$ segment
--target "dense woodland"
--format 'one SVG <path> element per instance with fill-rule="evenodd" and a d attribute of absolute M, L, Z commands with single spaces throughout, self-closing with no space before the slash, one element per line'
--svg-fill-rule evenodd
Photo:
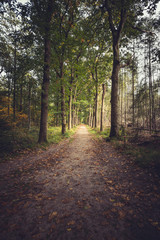
<path fill-rule="evenodd" d="M 109 0 L 60 0 L 31 0 L 24 4 L 17 1 L 0 1 L 0 56 L 0 96 L 1 100 L 0 107 L 0 128 L 4 141 L 4 135 L 16 129 L 30 131 L 38 128 L 39 134 L 36 139 L 41 143 L 47 141 L 47 129 L 53 126 L 61 127 L 62 134 L 81 123 L 87 124 L 102 131 L 110 130 L 110 137 L 117 137 L 125 132 L 127 128 L 146 130 L 151 133 L 157 133 L 160 129 L 160 37 L 159 33 L 160 19 L 157 10 L 158 0 L 117 0 L 113 1 Z"/>

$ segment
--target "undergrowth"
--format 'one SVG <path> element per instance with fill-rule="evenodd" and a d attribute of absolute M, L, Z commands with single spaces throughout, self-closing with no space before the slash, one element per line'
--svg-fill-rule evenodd
<path fill-rule="evenodd" d="M 95 129 L 90 127 L 91 126 L 87 126 L 87 128 L 90 133 L 97 138 L 101 139 L 105 139 L 109 137 L 110 129 L 108 128 L 101 132 L 99 129 Z"/>
<path fill-rule="evenodd" d="M 62 139 L 66 138 L 70 138 L 75 132 L 76 128 L 69 130 L 63 135 L 61 133 L 61 127 L 49 127 L 48 130 L 48 143 L 38 144 L 38 141 L 39 129 L 34 127 L 29 130 L 24 128 L 18 128 L 8 129 L 1 131 L 0 138 L 0 155 L 1 161 L 5 161 L 8 157 L 18 155 L 16 154 L 23 153 L 24 149 L 29 151 L 38 148 L 46 149 L 50 144 L 59 143 Z"/>
<path fill-rule="evenodd" d="M 133 160 L 134 163 L 141 167 L 146 168 L 154 167 L 158 174 L 160 174 L 160 150 L 157 148 L 155 148 L 154 143 L 153 143 L 148 146 L 141 146 L 134 144 L 130 144 L 128 143 L 124 145 L 124 143 L 120 142 L 117 141 L 115 145 L 117 149 L 121 151 L 128 156 L 130 156 Z"/>
<path fill-rule="evenodd" d="M 102 138 L 112 143 L 118 151 L 120 151 L 124 154 L 132 158 L 134 163 L 141 167 L 146 168 L 154 167 L 159 175 L 160 173 L 160 151 L 159 147 L 156 147 L 154 143 L 150 143 L 152 144 L 145 146 L 141 146 L 134 144 L 130 144 L 126 139 L 124 142 L 124 137 L 122 136 L 118 139 L 114 138 L 110 139 L 109 137 L 109 133 L 110 129 L 107 129 L 103 132 L 101 132 L 97 129 L 93 129 L 88 126 L 88 128 L 89 132 L 95 136 L 97 138 Z"/>

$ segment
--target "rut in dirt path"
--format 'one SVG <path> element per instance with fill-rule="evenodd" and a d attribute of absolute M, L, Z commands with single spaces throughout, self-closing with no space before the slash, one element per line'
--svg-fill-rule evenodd
<path fill-rule="evenodd" d="M 80 126 L 74 137 L 56 149 L 51 149 L 40 157 L 33 156 L 28 159 L 28 164 L 24 161 L 25 157 L 19 161 L 12 162 L 12 169 L 8 170 L 1 174 L 1 200 L 0 239 L 9 240 L 33 239 L 42 240 L 50 239 L 57 240 L 155 240 L 160 239 L 160 194 L 158 186 L 160 181 L 149 173 L 136 167 L 113 148 L 110 143 L 100 142 L 93 140 L 85 126 Z M 2 165 L 4 170 L 8 163 Z"/>

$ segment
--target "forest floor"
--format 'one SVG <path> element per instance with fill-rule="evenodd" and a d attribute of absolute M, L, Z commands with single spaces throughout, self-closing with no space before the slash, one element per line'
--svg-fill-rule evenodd
<path fill-rule="evenodd" d="M 5 240 L 29 240 L 33 239 L 38 240 L 146 240 L 160 240 L 160 177 L 151 170 L 141 168 L 134 164 L 133 160 L 124 155 L 115 149 L 111 143 L 97 140 L 90 135 L 86 127 L 81 125 L 74 136 L 70 139 L 65 140 L 58 144 L 50 146 L 47 151 L 40 150 L 34 153 L 24 154 L 24 155 L 0 164 L 0 239 Z"/>

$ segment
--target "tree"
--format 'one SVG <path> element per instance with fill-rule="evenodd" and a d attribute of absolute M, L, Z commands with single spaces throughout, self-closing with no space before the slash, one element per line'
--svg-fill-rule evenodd
<path fill-rule="evenodd" d="M 51 26 L 54 10 L 54 1 L 52 0 L 48 0 L 45 2 L 40 0 L 38 1 L 32 0 L 31 15 L 32 20 L 34 25 L 38 28 L 38 34 L 42 34 L 44 43 L 44 57 L 43 78 L 42 86 L 41 101 L 41 116 L 40 125 L 39 138 L 38 142 L 40 143 L 48 141 L 47 140 L 47 128 L 48 108 L 48 94 L 49 88 L 50 72 L 49 74 L 50 69 L 51 49 Z"/>
<path fill-rule="evenodd" d="M 138 18 L 138 16 L 142 15 L 144 7 L 149 6 L 147 7 L 151 10 L 155 9 L 156 3 L 159 2 L 155 0 L 151 2 L 150 1 L 146 1 L 140 2 L 136 0 L 124 1 L 126 0 L 118 1 L 119 0 L 114 1 L 108 0 L 103 1 L 103 5 L 102 9 L 105 9 L 108 13 L 108 19 L 110 28 L 112 35 L 113 58 L 112 82 L 111 101 L 111 126 L 110 137 L 115 137 L 119 136 L 119 116 L 118 93 L 118 85 L 119 81 L 118 76 L 120 68 L 120 60 L 119 51 L 122 34 L 124 34 L 125 33 L 124 28 L 127 27 L 129 34 L 131 28 L 137 30 L 141 29 L 134 25 L 137 23 L 137 19 L 139 23 L 140 22 Z"/>

